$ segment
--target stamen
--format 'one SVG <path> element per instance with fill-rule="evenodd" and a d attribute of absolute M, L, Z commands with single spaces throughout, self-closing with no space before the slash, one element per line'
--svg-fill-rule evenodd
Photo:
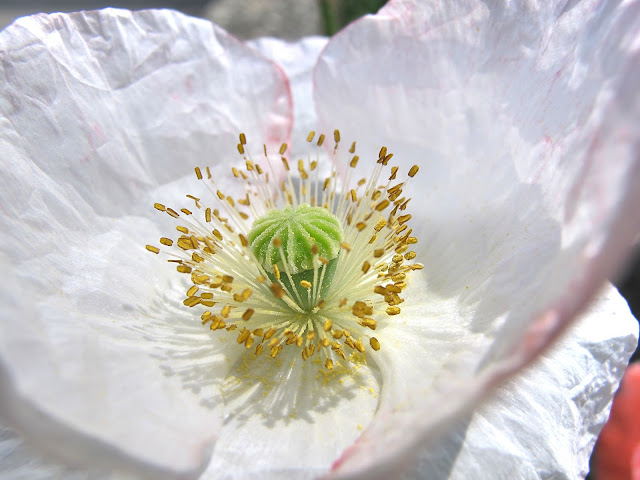
<path fill-rule="evenodd" d="M 145 248 L 152 253 L 167 255 L 178 271 L 189 276 L 190 283 L 183 302 L 187 308 L 201 309 L 201 323 L 213 332 L 234 332 L 236 343 L 257 356 L 266 350 L 268 358 L 277 358 L 285 348 L 298 348 L 303 361 L 319 356 L 324 369 L 332 370 L 352 355 L 363 355 L 380 350 L 381 342 L 370 334 L 374 331 L 382 332 L 395 316 L 401 314 L 402 292 L 406 289 L 411 272 L 422 268 L 421 264 L 407 264 L 417 257 L 411 249 L 418 241 L 408 226 L 412 216 L 405 212 L 410 199 L 403 195 L 407 179 L 417 175 L 418 165 L 410 168 L 404 181 L 397 179 L 400 175 L 398 166 L 388 167 L 394 155 L 382 147 L 368 177 L 352 182 L 351 175 L 360 162 L 354 141 L 344 153 L 340 131 L 334 130 L 333 137 L 331 171 L 322 179 L 318 166 L 324 152 L 325 135 L 311 131 L 305 140 L 318 152 L 305 159 L 296 159 L 292 170 L 286 142 L 280 146 L 273 160 L 263 145 L 266 163 L 259 164 L 250 156 L 246 136 L 241 133 L 237 147 L 243 167 L 231 166 L 233 178 L 245 187 L 240 198 L 226 194 L 222 185 L 216 185 L 210 167 L 193 169 L 197 180 L 203 182 L 211 193 L 211 203 L 187 194 L 195 209 L 169 207 L 155 202 L 154 208 L 181 221 L 178 238 L 161 237 L 159 242 L 166 250 L 148 244 Z M 278 162 L 285 168 L 286 179 L 276 182 L 275 167 Z M 348 168 L 341 174 L 340 164 L 347 162 Z"/>

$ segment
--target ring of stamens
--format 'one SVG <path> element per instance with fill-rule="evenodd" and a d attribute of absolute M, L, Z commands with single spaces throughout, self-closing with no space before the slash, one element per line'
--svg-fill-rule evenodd
<path fill-rule="evenodd" d="M 215 331 L 236 331 L 236 341 L 257 355 L 265 353 L 275 359 L 284 348 L 294 346 L 300 349 L 303 360 L 315 357 L 329 370 L 352 354 L 364 354 L 369 349 L 376 351 L 381 348 L 380 342 L 373 334 L 378 325 L 401 313 L 402 293 L 407 285 L 408 274 L 423 267 L 413 261 L 417 254 L 410 249 L 418 241 L 408 226 L 411 215 L 405 212 L 411 199 L 402 195 L 407 181 L 398 181 L 399 167 L 388 165 L 393 155 L 382 146 L 371 176 L 351 184 L 351 176 L 360 158 L 355 153 L 355 141 L 348 150 L 349 160 L 344 178 L 338 175 L 341 155 L 340 133 L 335 130 L 332 167 L 329 176 L 321 178 L 319 172 L 319 149 L 324 147 L 325 136 L 310 132 L 306 140 L 318 149 L 315 156 L 298 160 L 295 172 L 286 156 L 287 145 L 283 144 L 278 151 L 279 161 L 284 170 L 284 180 L 276 181 L 276 162 L 271 160 L 264 145 L 267 172 L 247 154 L 245 134 L 241 134 L 238 149 L 245 168 L 232 168 L 233 176 L 245 186 L 245 197 L 235 199 L 222 192 L 215 184 L 209 167 L 195 169 L 196 177 L 207 185 L 216 203 L 215 207 L 205 206 L 200 198 L 186 195 L 194 203 L 197 215 L 187 208 L 176 210 L 159 203 L 154 207 L 179 221 L 177 240 L 161 237 L 162 252 L 180 273 L 189 275 L 192 283 L 183 302 L 187 307 L 204 309 L 201 318 L 202 324 Z M 246 239 L 253 219 L 260 218 L 271 209 L 288 207 L 296 208 L 302 204 L 325 208 L 339 219 L 344 232 L 340 253 L 333 262 L 333 280 L 321 289 L 330 260 L 319 255 L 316 245 L 312 246 L 313 268 L 307 279 L 297 281 L 298 288 L 292 288 L 295 274 L 289 271 L 278 237 L 273 239 L 274 246 L 281 251 L 283 272 L 275 264 L 269 271 L 257 261 Z M 418 167 L 414 166 L 406 173 L 410 179 L 417 173 Z M 161 249 L 147 244 L 147 251 L 158 254 Z M 391 168 L 387 180 L 381 180 L 385 168 Z M 298 187 L 294 187 L 294 174 L 298 177 Z"/>

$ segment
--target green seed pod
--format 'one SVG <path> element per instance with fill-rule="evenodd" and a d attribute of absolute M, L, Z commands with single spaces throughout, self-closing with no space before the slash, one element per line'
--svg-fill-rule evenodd
<path fill-rule="evenodd" d="M 324 208 L 302 204 L 295 208 L 288 206 L 284 209 L 273 209 L 255 221 L 248 235 L 248 240 L 256 258 L 267 272 L 272 272 L 275 264 L 284 275 L 288 267 L 289 273 L 294 274 L 314 269 L 312 245 L 316 245 L 318 256 L 330 261 L 338 256 L 343 235 L 343 230 L 337 217 Z M 277 243 L 281 244 L 283 256 Z M 274 243 L 274 239 L 280 240 Z"/>

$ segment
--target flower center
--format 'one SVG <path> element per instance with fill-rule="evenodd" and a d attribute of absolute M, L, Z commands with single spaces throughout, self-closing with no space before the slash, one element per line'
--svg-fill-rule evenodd
<path fill-rule="evenodd" d="M 400 313 L 401 294 L 407 285 L 408 273 L 423 267 L 413 262 L 417 254 L 409 248 L 418 241 L 406 224 L 412 216 L 404 213 L 410 200 L 402 195 L 405 182 L 396 180 L 400 168 L 393 166 L 386 181 L 380 180 L 392 157 L 383 146 L 370 176 L 352 184 L 351 176 L 360 158 L 355 153 L 355 141 L 349 149 L 348 169 L 340 170 L 340 135 L 337 129 L 334 133 L 333 161 L 329 175 L 321 179 L 319 169 L 325 136 L 321 134 L 315 143 L 316 154 L 297 161 L 297 172 L 293 172 L 285 154 L 288 146 L 283 143 L 278 152 L 284 173 L 278 183 L 275 162 L 270 160 L 265 146 L 264 152 L 271 176 L 245 152 L 246 138 L 241 133 L 238 150 L 244 161 L 244 169 L 232 168 L 233 176 L 245 186 L 245 196 L 234 199 L 214 187 L 210 169 L 195 168 L 196 176 L 213 190 L 216 207 L 204 206 L 200 198 L 187 195 L 194 203 L 199 215 L 185 208 L 178 211 L 156 202 L 155 208 L 183 222 L 175 228 L 182 234 L 175 241 L 163 236 L 159 242 L 167 248 L 163 252 L 182 274 L 189 275 L 191 283 L 183 303 L 188 307 L 205 309 L 201 316 L 202 324 L 215 331 L 234 332 L 236 341 L 257 356 L 264 352 L 276 359 L 285 347 L 299 347 L 303 360 L 316 359 L 329 371 L 337 363 L 365 355 L 368 347 L 375 352 L 381 348 L 380 341 L 371 333 Z M 414 166 L 407 172 L 410 178 L 417 173 L 419 167 Z M 147 245 L 148 251 L 159 254 L 159 247 Z M 306 141 L 313 142 L 316 132 L 311 132 Z"/>
<path fill-rule="evenodd" d="M 311 312 L 325 295 L 328 287 L 333 279 L 343 235 L 343 230 L 337 217 L 323 208 L 302 204 L 295 208 L 288 206 L 284 209 L 273 209 L 255 221 L 248 235 L 248 241 L 257 260 L 265 270 L 272 282 L 282 282 L 285 291 L 293 293 L 292 297 L 305 312 Z"/>

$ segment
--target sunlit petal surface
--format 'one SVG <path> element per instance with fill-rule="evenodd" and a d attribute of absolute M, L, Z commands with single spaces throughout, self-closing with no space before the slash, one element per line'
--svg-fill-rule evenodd
<path fill-rule="evenodd" d="M 408 357 L 428 356 L 428 361 L 409 366 L 390 351 L 383 367 L 383 402 L 372 425 L 334 466 L 336 474 L 384 475 L 418 455 L 418 445 L 446 427 L 448 420 L 524 365 L 562 331 L 600 284 L 621 262 L 639 226 L 633 207 L 640 202 L 637 186 L 640 181 L 638 120 L 640 112 L 633 78 L 638 78 L 638 2 L 544 2 L 524 5 L 504 2 L 423 2 L 393 0 L 376 16 L 362 19 L 338 34 L 323 53 L 314 74 L 316 106 L 321 126 L 337 125 L 345 137 L 357 139 L 361 153 L 385 143 L 400 164 L 420 163 L 420 184 L 410 189 L 419 239 L 418 259 L 424 263 L 426 302 L 413 303 L 421 330 L 454 346 L 433 354 L 404 329 L 397 330 Z M 619 315 L 633 341 L 635 327 L 628 316 Z M 630 351 L 618 351 L 617 365 L 624 365 Z"/>
<path fill-rule="evenodd" d="M 74 462 L 124 467 L 166 474 L 195 474 L 207 465 L 221 422 L 216 388 L 230 367 L 224 348 L 211 348 L 211 336 L 192 322 L 179 297 L 184 283 L 144 251 L 144 244 L 159 234 L 160 223 L 152 207 L 154 201 L 184 198 L 189 191 L 179 183 L 196 162 L 206 162 L 222 171 L 222 161 L 233 149 L 239 128 L 271 145 L 287 139 L 292 119 L 290 91 L 284 73 L 272 63 L 207 22 L 168 12 L 131 12 L 108 10 L 83 14 L 39 16 L 19 20 L 0 34 L 0 122 L 1 268 L 4 278 L 0 327 L 0 415 L 38 447 Z"/>

